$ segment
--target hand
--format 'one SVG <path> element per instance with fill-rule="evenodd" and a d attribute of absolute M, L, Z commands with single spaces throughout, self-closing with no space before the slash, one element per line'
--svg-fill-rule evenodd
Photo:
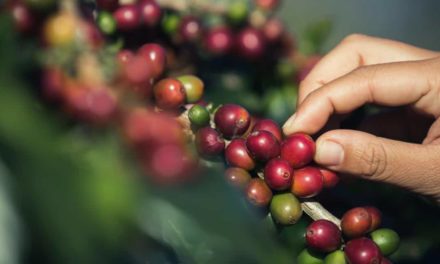
<path fill-rule="evenodd" d="M 317 140 L 316 162 L 333 170 L 369 179 L 391 183 L 434 198 L 440 203 L 440 60 L 440 54 L 394 41 L 359 35 L 353 35 L 348 37 L 320 61 L 300 85 L 297 112 L 286 123 L 283 128 L 286 135 L 296 132 L 316 133 L 325 125 L 332 114 L 345 114 L 367 103 L 372 103 L 387 106 L 395 106 L 408 105 L 417 111 L 436 118 L 422 144 L 416 144 L 393 140 L 358 131 L 348 130 L 332 130 L 321 135 Z"/>

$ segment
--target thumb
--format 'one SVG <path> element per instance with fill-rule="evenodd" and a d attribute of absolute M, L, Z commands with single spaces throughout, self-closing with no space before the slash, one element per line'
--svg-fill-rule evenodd
<path fill-rule="evenodd" d="M 440 156 L 440 146 L 436 145 L 421 145 L 402 142 L 379 137 L 363 132 L 348 130 L 332 130 L 320 136 L 317 141 L 317 150 L 315 156 L 315 161 L 319 164 L 333 170 L 373 180 L 386 182 L 406 188 L 426 195 L 433 196 L 440 202 L 440 166 L 438 163 Z"/>

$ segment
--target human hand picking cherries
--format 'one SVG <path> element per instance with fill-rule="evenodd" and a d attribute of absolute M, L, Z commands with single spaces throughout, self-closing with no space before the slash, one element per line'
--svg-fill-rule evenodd
<path fill-rule="evenodd" d="M 440 157 L 440 123 L 439 119 L 440 113 L 440 53 L 422 49 L 394 41 L 359 35 L 350 35 L 320 61 L 300 85 L 297 112 L 285 123 L 283 130 L 288 135 L 298 132 L 313 134 L 322 129 L 332 114 L 346 114 L 365 104 L 370 103 L 392 107 L 407 105 L 414 110 L 436 119 L 421 144 L 410 143 L 389 139 L 358 131 L 348 130 L 335 130 L 324 133 L 317 140 L 315 162 L 332 170 L 373 180 L 391 183 L 431 197 L 440 203 L 440 165 L 438 161 Z M 413 124 L 400 124 L 407 127 Z"/>

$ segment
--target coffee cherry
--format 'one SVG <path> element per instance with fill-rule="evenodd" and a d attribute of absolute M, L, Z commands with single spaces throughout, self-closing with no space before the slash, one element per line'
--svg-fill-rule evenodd
<path fill-rule="evenodd" d="M 257 59 L 261 57 L 265 51 L 266 44 L 264 38 L 262 34 L 259 30 L 252 28 L 246 28 L 240 32 L 237 37 L 237 42 L 238 54 L 245 57 L 249 59 Z"/>
<path fill-rule="evenodd" d="M 16 30 L 22 33 L 30 32 L 33 28 L 35 24 L 35 18 L 32 12 L 28 7 L 28 6 L 19 1 L 13 1 L 8 8 L 9 8 L 10 12 L 12 15 L 13 20 L 14 24 Z"/>
<path fill-rule="evenodd" d="M 132 30 L 138 27 L 141 21 L 141 16 L 139 10 L 136 5 L 132 4 L 126 4 L 128 5 L 123 5 L 119 7 L 114 11 L 113 15 L 115 20 L 116 20 L 117 28 L 122 31 L 127 31 Z"/>
<path fill-rule="evenodd" d="M 399 235 L 393 230 L 385 228 L 383 228 L 375 231 L 370 234 L 372 239 L 377 246 L 378 246 L 380 250 L 383 255 L 388 256 L 392 254 L 398 249 L 400 241 Z"/>
<path fill-rule="evenodd" d="M 182 106 L 185 102 L 186 97 L 184 88 L 180 81 L 172 78 L 167 78 L 160 81 L 155 85 L 153 89 L 155 101 L 158 107 L 167 110 L 172 110 L 177 109 Z"/>
<path fill-rule="evenodd" d="M 204 38 L 204 44 L 206 49 L 212 54 L 219 55 L 223 55 L 229 52 L 231 49 L 233 45 L 233 35 L 230 29 L 229 28 L 220 26 L 221 27 L 216 27 L 209 30 L 206 34 Z"/>
<path fill-rule="evenodd" d="M 275 18 L 270 18 L 264 25 L 262 31 L 264 35 L 266 40 L 271 43 L 272 43 L 276 42 L 280 40 L 284 31 L 284 26 L 282 22 L 279 19 Z"/>
<path fill-rule="evenodd" d="M 117 28 L 117 23 L 112 14 L 105 11 L 100 11 L 98 14 L 96 21 L 96 22 L 98 26 L 101 31 L 102 32 L 107 35 L 110 35 L 115 33 Z"/>
<path fill-rule="evenodd" d="M 112 120 L 117 110 L 117 102 L 116 97 L 112 94 L 108 88 L 98 88 L 92 89 L 80 86 L 76 87 L 74 86 L 66 89 L 64 93 L 65 103 L 68 111 L 78 119 L 97 124 L 104 124 Z"/>
<path fill-rule="evenodd" d="M 349 241 L 346 245 L 344 249 L 346 259 L 349 264 L 380 264 L 382 259 L 382 255 L 378 247 L 374 242 L 367 238 L 362 237 Z"/>
<path fill-rule="evenodd" d="M 324 264 L 346 264 L 345 256 L 343 251 L 341 250 L 337 250 L 327 255 L 324 260 Z"/>
<path fill-rule="evenodd" d="M 280 128 L 276 122 L 270 119 L 263 119 L 256 122 L 253 128 L 253 131 L 261 131 L 261 130 L 270 132 L 280 143 L 282 140 L 282 133 Z"/>
<path fill-rule="evenodd" d="M 306 242 L 308 246 L 318 251 L 327 253 L 335 250 L 339 248 L 341 244 L 341 232 L 338 227 L 334 223 L 327 220 L 317 220 L 308 226 L 306 232 Z"/>
<path fill-rule="evenodd" d="M 255 168 L 255 163 L 254 161 L 251 157 L 246 147 L 246 144 L 244 139 L 233 139 L 230 143 L 226 148 L 225 153 L 225 158 L 227 162 L 230 166 L 243 168 L 244 169 L 249 171 Z"/>
<path fill-rule="evenodd" d="M 249 8 L 248 3 L 245 2 L 247 1 L 232 1 L 229 6 L 226 14 L 228 18 L 232 23 L 237 24 L 242 23 L 247 17 L 249 12 Z"/>
<path fill-rule="evenodd" d="M 290 136 L 284 140 L 281 144 L 281 157 L 289 162 L 293 168 L 297 168 L 302 167 L 307 164 L 311 162 L 314 156 L 315 152 L 315 144 L 313 140 L 310 136 L 301 133 L 297 133 Z"/>
<path fill-rule="evenodd" d="M 319 168 L 320 171 L 323 176 L 324 186 L 324 188 L 331 188 L 335 186 L 336 186 L 339 181 L 340 180 L 338 175 L 334 172 L 323 168 Z"/>
<path fill-rule="evenodd" d="M 165 49 L 161 46 L 157 44 L 153 43 L 149 43 L 140 47 L 138 51 L 138 54 L 144 58 L 148 64 L 150 69 L 151 69 L 151 73 L 152 77 L 156 79 L 161 76 L 164 72 L 166 67 L 166 54 Z"/>
<path fill-rule="evenodd" d="M 147 62 L 140 56 L 134 56 L 130 58 L 125 58 L 127 60 L 122 64 L 120 64 L 121 68 L 121 77 L 127 82 L 132 85 L 137 85 L 142 84 L 148 82 L 152 79 L 152 76 L 150 68 Z M 126 57 L 131 55 L 125 54 Z M 119 58 L 123 60 L 124 58 Z"/>
<path fill-rule="evenodd" d="M 189 42 L 194 42 L 198 40 L 201 36 L 202 32 L 202 26 L 199 20 L 195 17 L 191 16 L 186 16 L 188 17 L 183 17 L 180 22 L 179 29 L 180 36 L 181 36 L 184 41 Z"/>
<path fill-rule="evenodd" d="M 299 197 L 304 198 L 309 198 L 315 196 L 320 193 L 323 187 L 323 177 L 321 173 L 317 168 L 308 166 L 294 171 L 293 182 L 291 188 L 292 193 Z"/>
<path fill-rule="evenodd" d="M 162 14 L 162 10 L 155 0 L 143 0 L 138 4 L 140 10 L 142 23 L 149 27 L 153 27 L 157 25 L 160 21 Z"/>
<path fill-rule="evenodd" d="M 148 111 L 142 108 L 136 108 L 135 110 L 130 110 L 123 120 L 123 130 L 125 137 L 130 144 L 138 148 L 152 149 L 160 145 L 175 144 L 177 145 L 182 144 L 183 140 L 182 129 L 176 120 L 171 115 L 164 113 L 157 113 Z"/>
<path fill-rule="evenodd" d="M 299 201 L 293 194 L 289 193 L 285 193 L 283 194 L 278 194 L 273 196 L 270 206 L 270 211 L 273 218 L 277 223 L 284 225 L 290 225 L 294 224 L 301 218 L 302 214 L 302 209 L 301 205 Z"/>
<path fill-rule="evenodd" d="M 169 35 L 174 35 L 178 30 L 181 18 L 177 14 L 173 13 L 166 13 L 162 20 L 162 28 L 165 33 Z"/>
<path fill-rule="evenodd" d="M 225 174 L 226 181 L 231 185 L 238 188 L 242 190 L 246 188 L 246 187 L 249 183 L 251 179 L 251 176 L 248 171 L 245 170 L 241 168 L 233 167 L 229 167 L 231 168 L 226 169 Z"/>
<path fill-rule="evenodd" d="M 182 146 L 174 144 L 169 144 L 165 145 L 162 145 L 155 149 L 149 159 L 147 159 L 145 166 L 145 170 L 154 182 L 158 184 L 167 185 L 181 183 L 187 181 L 194 173 L 196 165 L 194 161 L 185 151 Z"/>
<path fill-rule="evenodd" d="M 261 130 L 263 131 L 256 131 L 251 133 L 248 137 L 246 141 L 246 145 L 249 151 L 254 158 L 259 161 L 264 162 L 269 160 L 278 156 L 280 152 L 279 144 L 277 140 L 270 132 Z"/>
<path fill-rule="evenodd" d="M 380 226 L 382 219 L 382 215 L 380 211 L 376 207 L 370 206 L 366 206 L 368 207 L 364 207 L 368 212 L 371 218 L 371 225 L 369 231 L 370 232 L 375 230 Z"/>
<path fill-rule="evenodd" d="M 279 4 L 279 0 L 255 0 L 255 4 L 260 8 L 267 10 L 272 10 L 276 8 Z"/>
<path fill-rule="evenodd" d="M 59 69 L 54 67 L 52 68 L 46 68 L 42 74 L 42 90 L 43 96 L 47 99 L 51 101 L 58 101 L 62 98 L 63 92 L 64 79 L 65 77 L 61 69 Z"/>
<path fill-rule="evenodd" d="M 96 0 L 96 4 L 98 8 L 98 9 L 102 9 L 108 11 L 113 11 L 119 6 L 118 1 L 119 0 Z"/>
<path fill-rule="evenodd" d="M 72 15 L 65 12 L 62 12 L 48 19 L 44 26 L 44 39 L 46 43 L 52 46 L 61 46 L 65 45 L 70 44 L 74 41 L 75 37 L 76 27 L 76 23 L 75 19 Z"/>
<path fill-rule="evenodd" d="M 270 189 L 262 179 L 258 178 L 255 178 L 250 180 L 247 187 L 245 192 L 247 200 L 253 205 L 257 207 L 266 207 L 270 202 L 272 198 L 272 192 Z"/>
<path fill-rule="evenodd" d="M 121 65 L 124 65 L 129 61 L 135 56 L 132 51 L 128 50 L 122 50 L 118 52 L 116 58 L 117 58 L 117 62 Z"/>
<path fill-rule="evenodd" d="M 183 85 L 185 89 L 187 102 L 190 103 L 195 103 L 201 99 L 203 95 L 204 91 L 204 83 L 198 77 L 191 75 L 185 75 L 177 78 Z"/>
<path fill-rule="evenodd" d="M 371 224 L 371 216 L 365 208 L 359 207 L 351 209 L 344 214 L 341 220 L 341 224 L 342 232 L 348 237 L 352 238 L 361 236 L 365 234 L 369 231 Z"/>
<path fill-rule="evenodd" d="M 308 249 L 305 249 L 298 255 L 296 264 L 322 264 L 324 263 L 323 258 L 322 256 Z"/>
<path fill-rule="evenodd" d="M 250 116 L 247 110 L 242 107 L 238 105 L 232 104 L 225 104 L 217 110 L 214 117 L 214 121 L 216 125 L 216 127 L 222 134 L 225 138 L 230 139 L 234 137 L 243 135 L 249 127 L 250 123 Z"/>
<path fill-rule="evenodd" d="M 287 161 L 283 160 L 279 158 L 276 158 L 269 161 L 266 165 L 264 169 L 264 178 L 266 182 L 271 189 L 279 191 L 288 189 L 291 186 L 293 177 L 293 170 Z"/>
<path fill-rule="evenodd" d="M 199 154 L 206 157 L 211 157 L 216 156 L 220 154 L 224 151 L 225 147 L 225 142 L 220 136 L 218 132 L 214 129 L 210 127 L 205 127 L 198 130 L 196 134 L 195 143 Z"/>
<path fill-rule="evenodd" d="M 196 127 L 201 127 L 209 125 L 210 119 L 210 115 L 207 109 L 204 107 L 200 105 L 194 105 L 188 112 L 188 117 L 192 125 Z"/>

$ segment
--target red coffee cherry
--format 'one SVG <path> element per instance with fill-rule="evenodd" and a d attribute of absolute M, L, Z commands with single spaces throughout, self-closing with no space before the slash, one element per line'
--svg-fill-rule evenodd
<path fill-rule="evenodd" d="M 184 149 L 180 144 L 167 144 L 165 145 L 161 145 L 154 149 L 148 159 L 143 162 L 145 173 L 156 183 L 164 185 L 180 184 L 187 181 L 195 174 L 196 164 L 192 158 Z"/>
<path fill-rule="evenodd" d="M 258 178 L 253 178 L 249 183 L 247 187 L 245 192 L 247 200 L 253 205 L 257 207 L 264 207 L 268 206 L 272 198 L 272 192 L 265 182 L 262 179 Z"/>
<path fill-rule="evenodd" d="M 263 119 L 258 121 L 257 121 L 253 128 L 253 131 L 259 131 L 261 130 L 270 132 L 280 143 L 282 140 L 282 132 L 278 124 L 274 121 L 270 119 Z"/>
<path fill-rule="evenodd" d="M 368 207 L 364 207 L 368 212 L 371 218 L 371 225 L 369 231 L 370 232 L 375 230 L 380 226 L 382 219 L 382 215 L 380 211 L 380 210 L 375 207 L 371 206 L 366 206 Z"/>
<path fill-rule="evenodd" d="M 202 26 L 199 20 L 195 17 L 191 16 L 188 16 L 183 18 L 180 22 L 179 31 L 180 35 L 184 41 L 189 42 L 194 42 L 198 40 L 201 37 L 202 33 Z"/>
<path fill-rule="evenodd" d="M 244 169 L 249 171 L 255 168 L 255 163 L 253 159 L 251 157 L 246 147 L 246 143 L 244 139 L 233 139 L 230 143 L 226 148 L 225 153 L 225 158 L 227 162 L 230 166 L 243 168 Z"/>
<path fill-rule="evenodd" d="M 152 77 L 151 71 L 148 63 L 140 56 L 136 56 L 130 57 L 129 52 L 119 53 L 118 59 L 122 61 L 122 64 L 120 64 L 120 69 L 123 80 L 127 82 L 132 85 L 137 85 L 149 82 L 151 81 Z"/>
<path fill-rule="evenodd" d="M 8 7 L 9 10 L 12 15 L 12 17 L 14 24 L 16 30 L 22 33 L 26 33 L 31 31 L 34 29 L 35 23 L 35 18 L 32 12 L 28 7 L 28 6 L 23 3 L 20 1 L 12 1 Z"/>
<path fill-rule="evenodd" d="M 260 131 L 256 131 L 251 133 L 248 137 L 246 141 L 246 145 L 249 151 L 254 158 L 259 161 L 265 162 L 280 155 L 280 148 L 279 144 L 277 140 L 271 133 L 267 131 L 262 130 Z"/>
<path fill-rule="evenodd" d="M 350 238 L 357 237 L 361 236 L 367 233 L 370 229 L 372 221 L 371 217 L 369 213 L 365 208 L 361 207 L 357 207 L 352 209 L 351 209 L 344 214 L 341 220 L 341 225 L 342 231 L 346 236 Z"/>
<path fill-rule="evenodd" d="M 308 246 L 318 251 L 328 253 L 333 251 L 339 248 L 342 241 L 341 236 L 341 232 L 338 227 L 334 223 L 327 220 L 317 220 L 308 226 L 306 230 L 306 242 Z"/>
<path fill-rule="evenodd" d="M 144 24 L 149 27 L 153 27 L 157 25 L 160 21 L 162 14 L 162 10 L 155 0 L 143 0 L 137 5 L 139 5 L 139 9 L 141 14 L 141 19 L 143 23 Z"/>
<path fill-rule="evenodd" d="M 269 161 L 266 165 L 264 169 L 264 178 L 266 182 L 271 189 L 279 191 L 288 189 L 291 186 L 294 172 L 293 169 L 288 162 L 279 158 L 276 158 Z"/>
<path fill-rule="evenodd" d="M 285 30 L 284 27 L 283 23 L 279 19 L 275 18 L 270 18 L 264 25 L 262 30 L 264 35 L 268 42 L 274 43 L 280 40 Z"/>
<path fill-rule="evenodd" d="M 231 49 L 233 45 L 233 35 L 230 29 L 226 27 L 216 27 L 211 29 L 205 34 L 204 40 L 205 48 L 211 53 L 217 55 L 223 55 L 229 52 Z"/>
<path fill-rule="evenodd" d="M 174 110 L 180 108 L 185 103 L 186 99 L 185 90 L 181 82 L 175 79 L 171 78 L 163 79 L 156 84 L 153 89 L 155 101 L 158 107 L 163 109 L 170 110 Z"/>
<path fill-rule="evenodd" d="M 323 176 L 324 183 L 324 187 L 327 188 L 331 188 L 335 186 L 336 186 L 340 179 L 338 175 L 334 172 L 333 171 L 322 168 L 319 168 L 320 171 Z"/>
<path fill-rule="evenodd" d="M 313 140 L 310 136 L 301 133 L 297 133 L 290 136 L 284 140 L 281 144 L 281 157 L 289 162 L 293 168 L 297 168 L 302 167 L 311 162 L 314 156 L 315 152 L 315 144 Z"/>
<path fill-rule="evenodd" d="M 166 53 L 164 48 L 160 45 L 153 43 L 149 43 L 140 47 L 138 51 L 138 54 L 145 59 L 150 69 L 152 77 L 156 79 L 161 76 L 164 72 L 166 67 Z"/>
<path fill-rule="evenodd" d="M 323 177 L 319 169 L 309 166 L 294 171 L 293 182 L 291 188 L 291 192 L 297 196 L 303 198 L 309 198 L 315 196 L 320 193 L 323 188 Z"/>
<path fill-rule="evenodd" d="M 377 245 L 371 240 L 367 238 L 363 237 L 349 241 L 346 245 L 344 249 L 346 259 L 349 264 L 380 264 L 382 260 L 382 255 Z"/>
<path fill-rule="evenodd" d="M 253 60 L 260 58 L 264 54 L 266 46 L 266 42 L 264 38 L 262 33 L 258 30 L 254 28 L 249 27 L 244 29 L 238 34 L 236 42 L 237 42 L 238 54 L 247 58 Z"/>
<path fill-rule="evenodd" d="M 141 20 L 141 16 L 138 8 L 137 5 L 131 4 L 127 5 L 123 5 L 119 7 L 114 11 L 113 15 L 116 21 L 117 27 L 119 30 L 124 31 L 132 30 L 136 28 L 140 25 Z"/>
<path fill-rule="evenodd" d="M 219 131 L 225 138 L 230 139 L 234 137 L 243 135 L 249 127 L 250 123 L 250 116 L 247 110 L 242 107 L 238 105 L 232 104 L 225 104 L 217 110 L 214 117 L 214 121 L 216 125 L 216 127 Z"/>
<path fill-rule="evenodd" d="M 246 188 L 251 179 L 251 176 L 248 171 L 245 170 L 241 168 L 235 167 L 231 167 L 227 169 L 226 168 L 225 175 L 226 181 L 233 186 L 238 187 L 236 188 L 242 189 Z"/>
<path fill-rule="evenodd" d="M 136 108 L 129 111 L 127 115 L 124 117 L 122 129 L 127 140 L 134 147 L 138 148 L 153 149 L 158 145 L 177 144 L 177 145 L 182 144 L 183 140 L 182 129 L 178 123 L 171 115 L 164 113 L 155 113 L 142 108 Z"/>
<path fill-rule="evenodd" d="M 225 147 L 225 142 L 220 136 L 218 132 L 214 129 L 210 127 L 205 127 L 198 130 L 196 134 L 195 143 L 199 154 L 206 157 L 211 157 L 216 156 L 220 154 L 224 151 Z"/>

